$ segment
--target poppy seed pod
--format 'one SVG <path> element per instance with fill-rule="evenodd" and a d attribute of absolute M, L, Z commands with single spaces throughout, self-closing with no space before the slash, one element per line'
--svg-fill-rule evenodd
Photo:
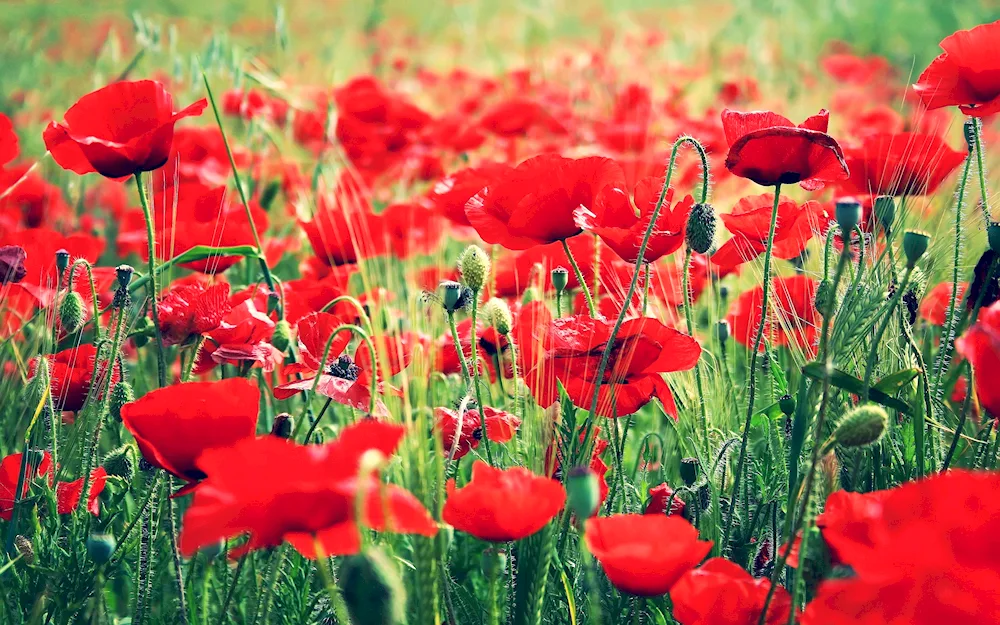
<path fill-rule="evenodd" d="M 877 197 L 874 201 L 873 211 L 876 218 L 883 229 L 886 233 L 890 233 L 892 225 L 894 221 L 896 207 L 894 197 L 883 195 Z"/>
<path fill-rule="evenodd" d="M 558 293 L 562 293 L 566 289 L 568 282 L 568 271 L 565 267 L 559 266 L 551 270 L 551 279 L 553 286 Z"/>
<path fill-rule="evenodd" d="M 833 434 L 837 443 L 844 447 L 861 447 L 875 443 L 881 438 L 888 425 L 888 415 L 884 409 L 874 404 L 867 404 L 854 408 L 845 415 L 837 426 Z"/>
<path fill-rule="evenodd" d="M 281 319 L 276 323 L 270 339 L 271 344 L 281 352 L 285 352 L 290 344 L 291 332 L 290 325 L 287 320 Z"/>
<path fill-rule="evenodd" d="M 796 407 L 796 401 L 791 395 L 785 394 L 779 400 L 779 406 L 782 413 L 787 416 L 791 416 L 794 414 Z"/>
<path fill-rule="evenodd" d="M 510 333 L 513 325 L 512 315 L 509 307 L 504 300 L 497 298 L 492 298 L 486 302 L 483 308 L 483 316 L 488 320 L 492 327 L 496 329 L 498 333 L 505 336 Z"/>
<path fill-rule="evenodd" d="M 683 458 L 680 462 L 680 474 L 682 479 L 687 486 L 691 486 L 697 483 L 700 463 L 697 458 L 690 457 L 688 458 Z"/>
<path fill-rule="evenodd" d="M 448 312 L 454 312 L 464 307 L 468 302 L 468 298 L 466 295 L 466 288 L 460 283 L 453 281 L 442 281 L 440 285 L 443 291 L 443 294 L 441 302 L 444 308 Z"/>
<path fill-rule="evenodd" d="M 907 259 L 907 266 L 913 268 L 929 247 L 930 235 L 921 231 L 911 230 L 904 233 L 903 242 L 903 249 Z"/>
<path fill-rule="evenodd" d="M 841 231 L 841 236 L 845 239 L 845 243 L 850 238 L 850 234 L 860 222 L 862 214 L 862 208 L 859 202 L 853 197 L 837 199 L 835 206 L 835 216 Z"/>
<path fill-rule="evenodd" d="M 292 417 L 287 413 L 281 413 L 276 415 L 271 429 L 271 435 L 274 436 L 285 439 L 291 438 L 293 427 Z"/>
<path fill-rule="evenodd" d="M 130 265 L 124 264 L 116 266 L 115 271 L 119 289 L 128 287 L 134 274 L 134 269 Z"/>
<path fill-rule="evenodd" d="M 116 540 L 112 535 L 106 534 L 91 534 L 86 541 L 87 552 L 89 557 L 97 564 L 102 564 L 107 562 L 111 557 L 114 552 L 116 545 Z"/>
<path fill-rule="evenodd" d="M 600 503 L 600 488 L 597 476 L 589 467 L 579 466 L 570 470 L 566 485 L 568 506 L 578 519 L 587 519 L 595 514 Z"/>
<path fill-rule="evenodd" d="M 717 324 L 716 330 L 717 332 L 717 336 L 721 345 L 725 346 L 731 334 L 730 325 L 728 321 L 724 320 L 720 320 Z"/>
<path fill-rule="evenodd" d="M 717 228 L 717 220 L 714 209 L 711 205 L 704 203 L 698 203 L 693 205 L 689 214 L 686 229 L 686 241 L 688 248 L 697 253 L 704 254 L 711 250 L 715 243 Z"/>
<path fill-rule="evenodd" d="M 123 406 L 135 401 L 135 395 L 132 386 L 125 380 L 119 380 L 112 388 L 110 400 L 110 410 L 111 414 L 116 420 L 121 421 L 121 411 Z"/>
<path fill-rule="evenodd" d="M 403 583 L 393 563 L 377 548 L 372 548 L 363 553 L 344 558 L 340 571 L 342 593 L 352 622 L 356 625 L 399 625 L 405 622 L 406 612 L 406 598 Z"/>
<path fill-rule="evenodd" d="M 136 449 L 131 445 L 127 444 L 114 449 L 105 456 L 102 465 L 109 476 L 114 476 L 120 478 L 127 483 L 131 483 L 134 479 L 137 467 L 137 454 Z"/>
<path fill-rule="evenodd" d="M 463 282 L 475 293 L 480 292 L 485 284 L 490 271 L 491 265 L 490 257 L 486 252 L 476 245 L 469 245 L 459 259 L 459 270 Z"/>
<path fill-rule="evenodd" d="M 63 299 L 59 309 L 60 317 L 60 321 L 64 330 L 70 334 L 74 334 L 83 327 L 84 317 L 84 303 L 81 295 L 74 291 L 70 291 Z"/>
<path fill-rule="evenodd" d="M 57 271 L 60 276 L 65 272 L 69 265 L 70 253 L 65 249 L 58 249 L 55 254 Z"/>
<path fill-rule="evenodd" d="M 1000 224 L 996 223 L 991 223 L 987 229 L 987 236 L 990 249 L 994 252 L 1000 254 Z"/>

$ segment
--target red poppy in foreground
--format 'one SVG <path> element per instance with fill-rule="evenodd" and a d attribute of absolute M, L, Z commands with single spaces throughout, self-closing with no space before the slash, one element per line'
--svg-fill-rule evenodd
<path fill-rule="evenodd" d="M 766 578 L 756 579 L 739 566 L 723 558 L 712 558 L 700 567 L 686 573 L 670 590 L 674 618 L 682 625 L 757 625 L 771 584 Z M 778 588 L 769 605 L 765 625 L 783 625 L 788 619 L 791 608 L 791 599 L 785 588 Z"/>
<path fill-rule="evenodd" d="M 56 487 L 57 514 L 72 514 L 78 506 L 82 495 L 84 478 L 80 477 L 76 480 L 69 482 L 59 482 Z M 102 467 L 97 467 L 91 474 L 88 490 L 87 509 L 92 515 L 98 516 L 100 512 L 100 504 L 99 497 L 107 484 L 107 471 Z"/>
<path fill-rule="evenodd" d="M 524 161 L 507 175 L 493 181 L 467 202 L 465 210 L 469 222 L 486 242 L 501 245 L 507 249 L 521 250 L 566 239 L 580 233 L 582 229 L 574 221 L 574 212 L 580 207 L 593 208 L 598 194 L 608 184 L 624 184 L 624 172 L 612 159 L 597 157 L 572 159 L 553 154 L 545 154 Z"/>
<path fill-rule="evenodd" d="M 905 132 L 893 134 L 876 134 L 865 137 L 861 146 L 845 148 L 845 156 L 850 172 L 850 178 L 843 186 L 843 191 L 849 194 L 902 196 L 933 194 L 943 182 L 965 159 L 965 153 L 951 149 L 939 136 Z"/>
<path fill-rule="evenodd" d="M 660 400 L 666 413 L 676 418 L 677 411 L 670 388 L 660 374 L 692 369 L 700 357 L 701 347 L 695 339 L 650 317 L 626 320 L 617 333 L 598 393 L 597 414 L 607 417 L 624 416 L 635 413 L 655 397 Z M 535 333 L 544 332 L 541 345 L 545 352 L 544 360 L 524 377 L 540 406 L 551 406 L 558 398 L 556 381 L 560 381 L 575 405 L 585 409 L 590 409 L 598 367 L 615 325 L 607 319 L 576 315 L 554 320 L 545 328 L 536 328 Z"/>
<path fill-rule="evenodd" d="M 496 542 L 505 542 L 522 539 L 541 530 L 562 510 L 566 496 L 565 491 L 558 481 L 536 475 L 521 466 L 504 470 L 496 469 L 483 462 L 477 462 L 473 465 L 471 481 L 465 486 L 456 490 L 455 479 L 449 480 L 447 487 L 447 499 L 443 511 L 443 520 L 456 529 L 465 532 L 485 541 Z"/>
<path fill-rule="evenodd" d="M 443 449 L 446 456 L 450 456 L 453 448 L 455 449 L 453 459 L 458 460 L 479 446 L 483 433 L 483 425 L 479 410 L 468 410 L 460 417 L 458 411 L 445 408 L 436 408 L 435 413 L 435 427 L 442 437 Z M 486 416 L 486 431 L 490 441 L 504 443 L 511 441 L 522 421 L 517 416 L 486 405 L 483 411 Z M 462 426 L 459 432 L 459 422 Z"/>
<path fill-rule="evenodd" d="M 402 426 L 366 420 L 344 428 L 337 440 L 325 445 L 301 445 L 271 436 L 247 439 L 229 446 L 205 452 L 196 465 L 206 476 L 195 493 L 191 506 L 185 514 L 179 538 L 179 548 L 184 555 L 191 555 L 201 547 L 244 534 L 250 535 L 248 542 L 228 552 L 233 559 L 253 550 L 274 547 L 286 541 L 307 558 L 356 554 L 361 546 L 359 525 L 379 531 L 433 536 L 438 529 L 428 512 L 412 494 L 400 487 L 382 483 L 371 474 L 359 475 L 362 458 L 368 451 L 390 456 L 396 449 L 404 433 Z M 363 492 L 363 518 L 356 517 L 358 493 Z"/>
<path fill-rule="evenodd" d="M 942 40 L 939 45 L 944 51 L 923 72 L 913 88 L 928 109 L 934 109 L 957 105 L 962 113 L 974 117 L 984 117 L 1000 111 L 1000 21 L 984 24 L 968 30 L 960 30 Z"/>
<path fill-rule="evenodd" d="M 976 394 L 981 404 L 993 417 L 1000 418 L 1000 364 L 1000 303 L 996 303 L 987 308 L 981 310 L 976 324 L 969 328 L 956 342 L 956 351 L 969 361 L 973 368 Z"/>
<path fill-rule="evenodd" d="M 735 175 L 749 179 L 763 186 L 773 186 L 781 184 L 798 184 L 807 190 L 821 189 L 825 183 L 847 179 L 848 171 L 841 148 L 837 142 L 826 133 L 830 114 L 824 109 L 798 126 L 783 116 L 768 111 L 738 112 L 727 109 L 721 114 L 729 150 L 726 162 L 727 169 Z"/>
<path fill-rule="evenodd" d="M 766 250 L 774 199 L 774 193 L 743 197 L 735 206 L 731 213 L 721 215 L 722 223 L 734 236 L 711 256 L 711 262 L 720 267 L 720 272 L 724 274 L 760 256 Z M 778 208 L 778 215 L 774 238 L 773 253 L 775 257 L 788 260 L 800 256 L 804 251 L 808 242 L 818 233 L 824 230 L 830 221 L 830 217 L 820 202 L 808 201 L 800 205 L 790 198 L 780 198 Z"/>
<path fill-rule="evenodd" d="M 812 354 L 821 319 L 815 307 L 815 296 L 818 282 L 804 275 L 775 278 L 773 282 L 774 310 L 765 324 L 765 336 L 774 338 L 773 346 L 792 346 Z M 757 330 L 762 320 L 762 308 L 763 288 L 759 286 L 742 293 L 732 305 L 727 319 L 731 327 L 733 336 L 742 345 L 752 348 Z"/>
<path fill-rule="evenodd" d="M 173 385 L 151 391 L 137 400 L 124 405 L 121 410 L 122 422 L 135 438 L 140 451 L 147 462 L 187 482 L 195 482 L 205 476 L 195 463 L 206 449 L 228 446 L 255 434 L 259 410 L 260 392 L 256 385 L 242 378 L 231 378 L 215 382 L 191 382 Z"/>
<path fill-rule="evenodd" d="M 663 179 L 648 177 L 639 181 L 634 192 L 634 199 L 630 200 L 628 193 L 622 186 L 607 186 L 598 194 L 593 209 L 581 206 L 576 209 L 574 214 L 577 225 L 596 234 L 623 260 L 633 264 L 637 262 L 639 250 L 662 191 Z M 687 219 L 694 200 L 689 194 L 672 206 L 674 189 L 670 187 L 667 191 L 644 255 L 643 262 L 651 263 L 678 250 L 684 243 Z M 637 207 L 639 215 L 634 212 Z"/>
<path fill-rule="evenodd" d="M 172 143 L 175 124 L 182 118 L 200 115 L 207 105 L 207 99 L 202 99 L 178 112 L 174 111 L 173 98 L 160 83 L 149 80 L 116 82 L 84 96 L 65 113 L 65 123 L 51 122 L 44 132 L 44 141 L 54 160 L 65 169 L 81 174 L 96 172 L 112 179 L 157 169 L 166 163 Z"/>
<path fill-rule="evenodd" d="M 443 215 L 455 224 L 469 227 L 470 223 L 465 213 L 466 202 L 494 180 L 509 175 L 514 169 L 507 165 L 490 161 L 484 161 L 477 166 L 458 170 L 446 176 L 433 185 L 427 196 L 427 200 Z"/>
<path fill-rule="evenodd" d="M 698 532 L 689 522 L 677 516 L 621 514 L 608 517 L 589 519 L 585 528 L 585 538 L 588 548 L 601 565 L 611 583 L 622 592 L 642 596 L 658 596 L 667 593 L 682 575 L 697 565 L 711 551 L 712 543 L 698 540 Z"/>

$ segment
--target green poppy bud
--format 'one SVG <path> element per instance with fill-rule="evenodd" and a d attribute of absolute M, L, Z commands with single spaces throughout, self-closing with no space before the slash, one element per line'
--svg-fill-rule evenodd
<path fill-rule="evenodd" d="M 459 270 L 463 282 L 475 293 L 480 292 L 486 283 L 491 266 L 490 256 L 482 249 L 476 245 L 470 245 L 463 253 L 459 260 Z"/>
<path fill-rule="evenodd" d="M 513 324 L 512 315 L 509 307 L 504 300 L 497 298 L 492 298 L 486 302 L 483 308 L 483 315 L 489 322 L 492 327 L 501 335 L 506 335 L 510 333 Z"/>
<path fill-rule="evenodd" d="M 861 220 L 862 212 L 862 208 L 859 202 L 854 198 L 843 198 L 836 201 L 835 208 L 835 216 L 845 242 L 850 239 L 850 235 Z"/>
<path fill-rule="evenodd" d="M 837 443 L 844 447 L 860 447 L 870 445 L 878 441 L 884 433 L 888 425 L 888 415 L 883 408 L 874 404 L 867 404 L 854 408 L 845 415 L 837 426 L 834 432 L 834 437 Z"/>
<path fill-rule="evenodd" d="M 287 320 L 281 319 L 275 325 L 270 341 L 272 345 L 280 351 L 284 353 L 287 349 L 290 343 L 291 335 L 291 330 L 290 325 Z"/>
<path fill-rule="evenodd" d="M 725 320 L 720 320 L 717 324 L 716 328 L 717 336 L 721 345 L 725 346 L 731 334 L 729 322 Z"/>
<path fill-rule="evenodd" d="M 686 229 L 686 243 L 688 248 L 697 253 L 704 254 L 714 247 L 715 243 L 717 227 L 717 219 L 713 208 L 710 204 L 698 203 L 693 205 L 689 214 Z"/>
<path fill-rule="evenodd" d="M 887 233 L 891 232 L 891 227 L 894 221 L 896 208 L 894 197 L 882 195 L 875 198 L 873 211 L 876 218 L 883 229 Z"/>
<path fill-rule="evenodd" d="M 683 458 L 680 463 L 680 474 L 682 479 L 687 486 L 692 486 L 697 482 L 699 473 L 700 463 L 698 459 L 693 457 L 686 458 Z"/>
<path fill-rule="evenodd" d="M 921 231 L 910 230 L 904 233 L 903 242 L 903 249 L 907 259 L 907 263 L 908 267 L 913 267 L 928 249 L 930 239 L 930 235 Z"/>
<path fill-rule="evenodd" d="M 116 420 L 121 421 L 121 409 L 125 404 L 133 402 L 135 398 L 134 390 L 126 380 L 119 380 L 112 388 L 110 400 L 110 413 Z"/>
<path fill-rule="evenodd" d="M 69 333 L 73 334 L 82 328 L 84 320 L 84 303 L 81 295 L 75 291 L 70 291 L 65 295 L 59 309 L 61 326 Z"/>
<path fill-rule="evenodd" d="M 560 266 L 551 270 L 551 279 L 553 286 L 558 293 L 562 293 L 567 288 L 569 271 L 564 267 Z"/>
<path fill-rule="evenodd" d="M 837 296 L 831 279 L 824 279 L 818 284 L 815 296 L 815 306 L 820 315 L 824 317 L 828 317 L 832 315 L 836 309 L 837 305 Z"/>
<path fill-rule="evenodd" d="M 488 580 L 496 580 L 503 574 L 507 567 L 508 559 L 506 551 L 495 548 L 489 548 L 483 553 L 482 564 L 483 573 Z"/>
<path fill-rule="evenodd" d="M 785 394 L 779 400 L 779 406 L 782 413 L 787 416 L 791 416 L 794 414 L 796 407 L 796 400 L 791 395 Z"/>
<path fill-rule="evenodd" d="M 125 483 L 131 483 L 134 479 L 136 472 L 138 461 L 138 456 L 135 447 L 129 444 L 125 444 L 109 452 L 104 458 L 102 465 L 108 474 L 122 479 Z"/>
<path fill-rule="evenodd" d="M 600 486 L 597 476 L 589 467 L 579 466 L 570 470 L 566 485 L 568 506 L 578 519 L 587 519 L 595 514 L 600 503 Z"/>
<path fill-rule="evenodd" d="M 379 548 L 370 548 L 366 552 L 344 558 L 340 571 L 342 592 L 351 621 L 355 625 L 402 625 L 406 618 L 406 599 L 404 586 L 395 566 Z"/>
<path fill-rule="evenodd" d="M 116 545 L 116 540 L 112 535 L 106 534 L 91 534 L 86 541 L 87 552 L 89 557 L 97 564 L 104 564 L 109 560 L 114 552 Z"/>
<path fill-rule="evenodd" d="M 991 250 L 999 254 L 1000 254 L 1000 224 L 996 223 L 991 223 L 987 229 L 988 242 Z"/>

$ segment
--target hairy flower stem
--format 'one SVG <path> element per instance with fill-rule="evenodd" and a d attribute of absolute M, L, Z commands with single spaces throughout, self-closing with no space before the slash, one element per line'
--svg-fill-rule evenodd
<path fill-rule="evenodd" d="M 174 569 L 173 577 L 178 595 L 178 602 L 179 622 L 183 625 L 188 625 L 188 616 L 184 581 L 183 576 L 183 569 L 177 542 L 177 525 L 175 515 L 175 504 L 171 494 L 173 487 L 173 476 L 168 476 L 165 483 L 166 493 L 168 525 L 168 537 Z"/>
<path fill-rule="evenodd" d="M 735 473 L 733 477 L 734 491 L 732 502 L 728 509 L 720 547 L 720 554 L 724 555 L 727 549 L 736 505 L 741 489 L 751 422 L 754 412 L 757 361 L 767 320 L 771 278 L 771 266 L 774 236 L 776 229 L 781 186 L 779 183 L 775 188 L 774 198 L 764 259 L 761 316 L 751 353 L 751 357 L 748 372 L 748 391 L 747 410 L 742 433 L 740 450 Z M 849 246 L 845 240 L 844 250 L 849 250 Z M 843 253 L 841 263 L 845 262 Z"/>
<path fill-rule="evenodd" d="M 985 219 L 988 225 L 992 220 L 989 206 L 984 159 L 984 145 L 982 140 L 981 131 L 982 121 L 978 118 L 973 118 L 973 144 L 976 154 L 976 163 L 981 195 L 982 205 Z"/>
<path fill-rule="evenodd" d="M 77 267 L 83 267 L 86 273 L 92 299 L 93 315 L 93 321 L 95 330 L 94 339 L 95 343 L 101 339 L 100 304 L 93 275 L 93 269 L 91 264 L 84 258 L 79 258 L 74 261 L 67 272 L 67 288 L 64 297 L 73 291 L 73 283 Z"/>
<path fill-rule="evenodd" d="M 159 388 L 165 387 L 167 383 L 167 367 L 163 339 L 160 330 L 157 279 L 156 268 L 156 242 L 153 216 L 149 204 L 147 196 L 142 180 L 141 173 L 136 173 L 134 178 L 142 209 L 146 228 L 148 251 L 148 278 L 147 289 L 149 296 L 157 350 L 157 379 Z"/>
<path fill-rule="evenodd" d="M 575 258 L 572 253 L 565 238 L 561 242 L 566 255 L 584 294 L 587 304 L 589 313 L 592 318 L 596 318 L 597 314 L 594 300 L 589 287 Z"/>
<path fill-rule="evenodd" d="M 464 381 L 466 385 L 471 384 L 471 379 L 468 362 L 458 332 L 454 313 L 450 311 L 447 314 L 453 342 L 456 349 Z"/>
<path fill-rule="evenodd" d="M 870 394 L 870 385 L 878 350 L 883 334 L 894 317 L 895 310 L 902 298 L 911 277 L 914 265 L 908 264 L 901 281 L 897 286 L 881 322 L 873 338 L 866 363 L 861 400 L 861 404 L 867 402 Z"/>
<path fill-rule="evenodd" d="M 685 253 L 685 259 L 682 277 L 682 289 L 684 301 L 684 307 L 687 331 L 690 336 L 694 337 L 694 328 L 692 312 L 692 296 L 690 288 L 690 273 L 692 257 L 692 248 L 687 247 Z M 708 456 L 710 447 L 708 417 L 699 358 L 695 363 L 694 370 L 697 388 L 700 419 L 704 449 L 704 453 Z M 648 264 L 647 266 L 647 286 L 648 284 Z"/>
<path fill-rule="evenodd" d="M 471 373 L 474 392 L 480 416 L 480 425 L 482 432 L 482 442 L 486 453 L 487 461 L 490 466 L 496 466 L 493 459 L 490 441 L 487 428 L 487 422 L 480 384 L 480 364 L 476 357 Z M 473 296 L 471 314 L 471 334 L 470 343 L 473 357 L 477 356 L 477 318 L 480 295 L 480 291 L 474 291 Z M 497 375 L 502 377 L 502 371 L 498 371 Z M 461 351 L 460 343 L 455 346 Z M 457 336 L 457 325 L 454 332 Z"/>
<path fill-rule="evenodd" d="M 145 507 L 141 517 L 141 521 L 139 551 L 137 567 L 137 584 L 135 610 L 132 621 L 135 625 L 142 625 L 145 619 L 151 592 L 152 578 L 151 574 L 153 555 L 152 551 L 153 543 L 153 519 L 156 515 L 160 485 L 159 471 L 152 470 L 147 477 L 147 486 L 150 491 L 150 505 Z"/>

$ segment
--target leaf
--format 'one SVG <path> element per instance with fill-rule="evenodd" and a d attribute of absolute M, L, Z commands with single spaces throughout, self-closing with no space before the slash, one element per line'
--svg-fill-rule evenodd
<path fill-rule="evenodd" d="M 893 394 L 901 390 L 914 380 L 920 372 L 920 368 L 909 368 L 895 372 L 884 377 L 877 383 L 872 388 L 887 394 Z"/>
<path fill-rule="evenodd" d="M 855 394 L 862 395 L 864 390 L 864 383 L 859 379 L 847 373 L 837 369 L 833 369 L 830 379 L 831 385 Z M 869 390 L 869 397 L 872 401 L 907 415 L 912 414 L 912 409 L 907 403 L 892 397 L 874 387 Z M 825 367 L 821 363 L 813 362 L 803 367 L 803 373 L 814 380 L 823 381 Z"/>

